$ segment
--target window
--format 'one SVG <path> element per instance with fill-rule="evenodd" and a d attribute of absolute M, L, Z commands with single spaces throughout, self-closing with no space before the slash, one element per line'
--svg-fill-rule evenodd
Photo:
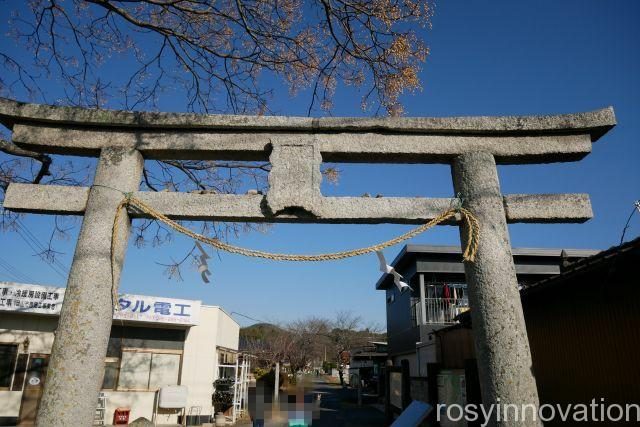
<path fill-rule="evenodd" d="M 235 378 L 235 366 L 237 359 L 237 354 L 236 352 L 218 348 L 218 366 L 219 364 L 218 378 Z M 228 365 L 226 366 L 220 366 L 222 365 Z"/>
<path fill-rule="evenodd" d="M 120 389 L 143 390 L 147 390 L 149 382 L 149 374 L 150 370 L 152 353 L 146 352 L 137 352 L 123 351 L 122 355 L 118 388 Z"/>
<path fill-rule="evenodd" d="M 178 384 L 181 361 L 181 353 L 169 352 L 158 352 L 135 349 L 123 350 L 118 377 L 118 390 L 156 390 L 162 386 Z"/>
<path fill-rule="evenodd" d="M 102 389 L 112 390 L 116 389 L 117 381 L 119 373 L 120 359 L 112 357 L 108 357 L 105 362 L 105 371 L 103 380 Z"/>
<path fill-rule="evenodd" d="M 235 365 L 237 358 L 237 354 L 236 352 L 223 349 L 218 349 L 218 363 L 221 365 Z"/>
<path fill-rule="evenodd" d="M 152 354 L 151 367 L 149 386 L 149 389 L 158 389 L 167 385 L 178 385 L 178 378 L 180 367 L 180 354 Z"/>
<path fill-rule="evenodd" d="M 29 355 L 30 354 L 24 353 L 18 355 L 17 360 L 13 382 L 12 391 L 22 391 L 26 375 Z"/>
<path fill-rule="evenodd" d="M 164 385 L 178 385 L 185 335 L 185 330 L 177 329 L 166 329 L 121 325 L 114 325 L 111 330 L 105 362 L 105 373 L 102 388 L 106 390 L 131 390 L 152 391 Z"/>
<path fill-rule="evenodd" d="M 14 344 L 0 344 L 0 388 L 10 388 L 16 362 L 18 350 L 18 345 Z"/>

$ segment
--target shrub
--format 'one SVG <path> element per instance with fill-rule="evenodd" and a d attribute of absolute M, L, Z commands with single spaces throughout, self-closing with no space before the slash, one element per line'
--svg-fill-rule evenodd
<path fill-rule="evenodd" d="M 219 379 L 214 382 L 214 393 L 212 397 L 212 403 L 214 407 L 215 412 L 223 412 L 233 405 L 233 388 L 234 379 L 230 378 L 222 378 L 224 379 Z"/>

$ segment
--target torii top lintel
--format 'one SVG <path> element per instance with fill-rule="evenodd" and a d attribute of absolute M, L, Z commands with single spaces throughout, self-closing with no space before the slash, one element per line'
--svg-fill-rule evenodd
<path fill-rule="evenodd" d="M 409 118 L 338 118 L 262 117 L 114 111 L 26 104 L 0 98 L 0 121 L 11 128 L 13 142 L 20 147 L 47 153 L 109 157 L 107 152 L 120 151 L 148 159 L 195 159 L 267 160 L 271 163 L 268 194 L 240 195 L 137 191 L 134 196 L 173 219 L 267 222 L 422 223 L 435 217 L 452 205 L 453 198 L 351 197 L 326 197 L 321 194 L 321 166 L 322 161 L 384 163 L 454 163 L 461 155 L 477 153 L 490 154 L 494 174 L 496 163 L 535 163 L 578 160 L 590 152 L 593 143 L 616 123 L 612 108 L 583 113 L 564 115 L 513 117 Z M 500 195 L 507 222 L 581 222 L 593 217 L 590 202 L 587 194 Z M 14 211 L 82 215 L 89 200 L 89 188 L 34 185 L 11 183 L 6 194 L 3 207 Z M 139 212 L 130 209 L 130 216 L 140 216 Z"/>
<path fill-rule="evenodd" d="M 417 118 L 321 118 L 262 116 L 212 115 L 104 110 L 22 103 L 0 97 L 0 122 L 13 130 L 13 141 L 21 147 L 43 152 L 63 154 L 97 156 L 101 148 L 119 146 L 137 148 L 146 158 L 267 160 L 273 144 L 315 145 L 326 162 L 449 163 L 456 155 L 472 151 L 485 151 L 493 154 L 498 164 L 532 163 L 579 160 L 591 151 L 591 144 L 616 124 L 612 107 L 589 112 L 562 115 L 479 117 Z"/>

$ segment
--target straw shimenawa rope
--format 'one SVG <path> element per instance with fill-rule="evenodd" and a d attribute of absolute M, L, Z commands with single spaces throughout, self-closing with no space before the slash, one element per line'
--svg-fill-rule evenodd
<path fill-rule="evenodd" d="M 274 253 L 244 248 L 223 242 L 218 239 L 212 238 L 196 233 L 154 209 L 140 200 L 133 197 L 130 193 L 126 193 L 124 198 L 118 205 L 114 221 L 111 248 L 111 261 L 114 296 L 114 305 L 117 300 L 115 281 L 115 245 L 121 213 L 127 206 L 131 206 L 163 223 L 172 229 L 193 239 L 212 246 L 220 250 L 249 257 L 255 257 L 279 261 L 308 262 L 315 262 L 337 260 L 353 257 L 381 250 L 412 238 L 436 225 L 455 217 L 458 212 L 467 228 L 467 240 L 463 256 L 464 261 L 474 262 L 477 249 L 479 236 L 479 223 L 470 211 L 461 207 L 449 209 L 427 222 L 407 232 L 392 239 L 373 245 L 361 248 L 338 252 L 310 255 L 296 254 Z"/>

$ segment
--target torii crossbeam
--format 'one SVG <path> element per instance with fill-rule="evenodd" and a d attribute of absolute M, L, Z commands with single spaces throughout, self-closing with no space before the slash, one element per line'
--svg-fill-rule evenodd
<path fill-rule="evenodd" d="M 107 111 L 20 103 L 0 98 L 0 121 L 12 130 L 12 139 L 17 146 L 44 153 L 100 157 L 94 181 L 91 188 L 10 183 L 3 207 L 11 211 L 53 214 L 85 215 L 73 261 L 37 421 L 40 426 L 91 425 L 102 377 L 112 317 L 111 236 L 116 208 L 124 196 L 119 192 L 134 192 L 134 196 L 173 219 L 260 222 L 341 223 L 423 223 L 450 207 L 453 198 L 390 198 L 322 197 L 320 162 L 411 163 L 443 163 L 451 165 L 455 192 L 464 195 L 463 206 L 474 214 L 481 226 L 475 263 L 465 263 L 483 400 L 486 405 L 497 402 L 539 404 L 507 227 L 507 222 L 584 222 L 592 216 L 588 194 L 501 195 L 496 165 L 576 161 L 590 153 L 592 144 L 616 124 L 612 108 L 585 113 L 562 115 L 517 117 L 396 118 L 325 118 L 263 117 Z M 269 190 L 266 196 L 139 192 L 144 159 L 196 159 L 270 160 L 272 169 L 269 175 Z M 115 243 L 115 278 L 118 283 L 127 243 L 124 232 Z M 129 231 L 130 219 L 123 214 L 119 229 Z M 129 210 L 131 218 L 142 216 L 133 209 Z M 462 225 L 460 231 L 463 242 L 466 231 Z"/>

